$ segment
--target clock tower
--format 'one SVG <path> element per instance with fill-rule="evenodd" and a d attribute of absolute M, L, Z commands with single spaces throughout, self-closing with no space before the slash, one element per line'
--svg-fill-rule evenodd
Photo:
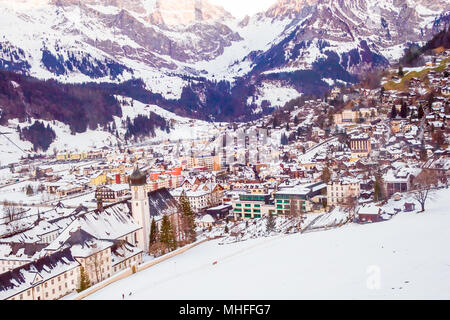
<path fill-rule="evenodd" d="M 136 246 L 145 251 L 143 252 L 148 252 L 149 246 L 150 222 L 150 214 L 149 199 L 147 193 L 145 189 L 146 181 L 146 176 L 137 167 L 131 175 L 129 181 L 131 189 L 132 197 L 131 201 L 132 211 L 132 215 L 134 219 L 142 228 L 137 233 Z"/>

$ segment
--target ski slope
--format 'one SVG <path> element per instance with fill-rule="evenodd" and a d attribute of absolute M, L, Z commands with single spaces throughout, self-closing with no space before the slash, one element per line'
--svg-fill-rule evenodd
<path fill-rule="evenodd" d="M 121 299 L 123 292 L 128 299 L 321 299 L 450 299 L 450 257 L 449 253 L 450 233 L 450 213 L 446 201 L 450 195 L 450 189 L 443 189 L 436 192 L 435 200 L 428 202 L 426 213 L 400 213 L 390 221 L 363 225 L 350 225 L 327 231 L 257 239 L 225 245 L 218 245 L 218 240 L 203 244 L 174 258 L 111 285 L 86 298 L 89 299 Z"/>

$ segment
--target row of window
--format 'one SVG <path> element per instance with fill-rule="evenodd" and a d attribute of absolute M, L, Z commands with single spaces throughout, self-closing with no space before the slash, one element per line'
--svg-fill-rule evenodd
<path fill-rule="evenodd" d="M 236 203 L 235 206 L 238 207 L 242 207 L 242 204 L 240 203 Z M 253 206 L 258 208 L 262 206 L 259 204 L 253 204 L 254 205 Z M 251 207 L 252 205 L 252 204 L 244 204 L 245 207 Z"/>
<path fill-rule="evenodd" d="M 19 261 L 5 260 L 4 259 L 2 264 L 15 266 L 17 264 L 19 266 L 23 264 L 23 262 Z"/>
<path fill-rule="evenodd" d="M 63 289 L 62 284 L 58 286 L 59 296 L 60 297 L 64 296 L 67 292 L 68 287 L 68 283 L 66 281 L 64 284 L 64 292 Z M 28 289 L 25 296 L 30 297 L 31 295 L 32 289 Z M 40 291 L 40 286 L 39 284 L 36 288 L 36 291 L 39 295 Z M 23 292 L 22 294 L 19 295 L 19 300 L 23 300 L 24 296 Z M 55 295 L 57 289 L 53 288 L 52 291 L 52 295 Z M 62 278 L 62 276 L 58 276 L 56 281 L 60 282 Z M 43 283 L 44 287 L 44 288 L 48 288 L 48 282 Z M 72 287 L 76 284 L 73 278 L 71 281 Z M 49 297 L 49 293 L 47 290 L 44 297 L 47 298 Z M 51 278 L 51 284 L 53 285 L 55 281 L 54 277 L 52 280 Z M 65 273 L 63 278 L 67 279 L 67 273 Z M 73 276 L 73 269 L 70 273 L 71 276 Z M 14 296 L 11 300 L 15 300 Z"/>
<path fill-rule="evenodd" d="M 66 279 L 68 278 L 68 274 L 66 272 L 63 276 L 61 275 L 56 278 L 51 279 L 50 281 L 51 285 L 55 285 L 55 279 L 57 282 L 61 282 L 62 278 Z M 58 286 L 58 290 L 60 294 L 59 297 L 60 297 L 64 296 L 67 292 L 62 293 L 63 289 L 63 285 L 62 284 Z M 139 261 L 139 256 L 135 256 L 128 260 L 129 264 Z M 31 295 L 32 289 L 28 289 L 26 293 L 26 296 L 30 297 Z M 68 287 L 68 283 L 66 281 L 64 284 L 64 291 L 67 291 Z M 24 295 L 23 293 L 19 295 L 19 300 L 23 300 L 24 299 Z M 36 292 L 39 293 L 40 291 L 40 286 L 36 286 Z M 52 295 L 55 295 L 57 289 L 53 288 L 52 291 Z M 44 287 L 44 288 L 48 288 L 48 282 L 43 283 Z M 49 292 L 45 292 L 45 298 L 49 298 Z M 118 271 L 121 269 L 117 270 L 119 266 L 115 266 L 117 267 L 114 267 L 114 272 Z M 74 279 L 72 279 L 71 282 L 72 286 L 76 285 L 75 284 Z M 70 276 L 73 276 L 74 272 L 74 270 L 70 271 Z M 124 261 L 123 263 L 125 267 L 128 261 Z M 111 269 L 109 268 L 111 267 L 107 266 L 107 270 Z M 102 273 L 104 272 L 104 268 L 102 268 Z M 109 261 L 109 257 L 105 260 Z M 14 296 L 11 300 L 15 300 Z M 108 277 L 110 276 L 108 273 Z"/>

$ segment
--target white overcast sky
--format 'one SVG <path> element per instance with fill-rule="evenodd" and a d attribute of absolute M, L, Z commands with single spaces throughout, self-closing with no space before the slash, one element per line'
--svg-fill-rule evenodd
<path fill-rule="evenodd" d="M 276 0 L 209 0 L 209 2 L 217 5 L 221 5 L 223 7 L 228 11 L 234 16 L 238 18 L 246 17 L 244 15 L 252 15 L 259 12 L 267 10 L 270 6 L 276 2 Z"/>

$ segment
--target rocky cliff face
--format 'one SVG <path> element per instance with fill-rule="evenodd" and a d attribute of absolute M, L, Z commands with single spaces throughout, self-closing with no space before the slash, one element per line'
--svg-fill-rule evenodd
<path fill-rule="evenodd" d="M 278 0 L 277 2 L 264 13 L 263 13 L 266 17 L 278 19 L 278 20 L 283 19 L 293 19 L 297 17 L 303 11 L 308 7 L 313 6 L 317 4 L 318 0 Z"/>
<path fill-rule="evenodd" d="M 347 71 L 352 74 L 359 74 L 379 66 L 384 66 L 389 63 L 388 59 L 397 58 L 401 56 L 407 43 L 416 42 L 424 42 L 449 24 L 449 17 L 450 3 L 442 1 L 426 1 L 389 0 L 385 1 L 363 0 L 280 0 L 263 15 L 259 14 L 259 19 L 268 18 L 275 20 L 292 20 L 278 42 L 268 51 L 252 57 L 258 69 L 267 72 L 294 70 L 309 70 L 321 59 L 329 60 L 332 55 L 331 61 L 337 62 Z"/>

